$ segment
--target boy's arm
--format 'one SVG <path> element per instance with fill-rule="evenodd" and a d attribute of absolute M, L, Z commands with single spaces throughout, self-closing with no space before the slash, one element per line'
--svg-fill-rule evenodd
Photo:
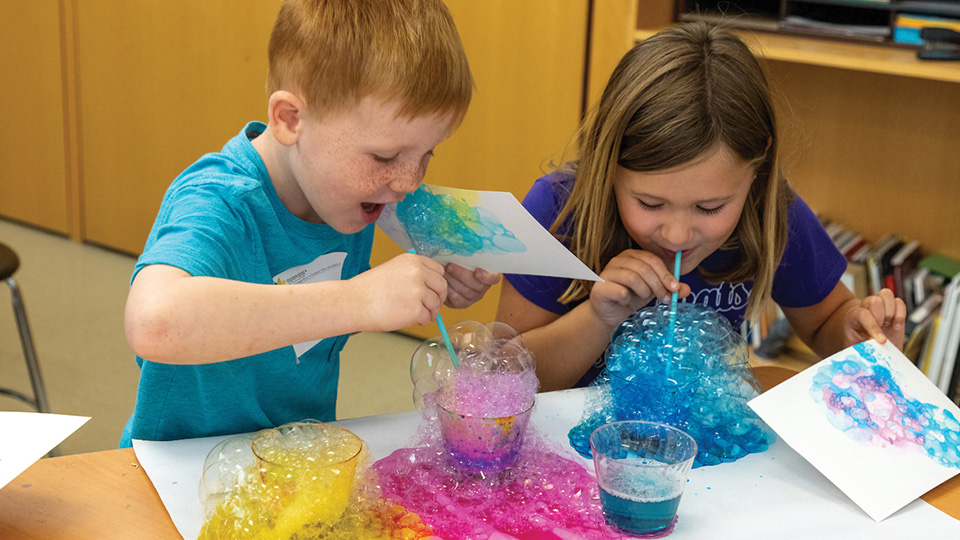
<path fill-rule="evenodd" d="M 150 265 L 140 271 L 132 283 L 125 310 L 125 327 L 127 339 L 135 354 L 150 361 L 175 364 L 207 364 L 253 355 L 297 343 L 360 331 L 388 331 L 432 321 L 446 297 L 447 289 L 442 266 L 428 258 L 404 254 L 348 280 L 282 286 L 249 283 L 210 277 L 194 277 L 179 268 L 163 265 Z"/>
<path fill-rule="evenodd" d="M 825 358 L 857 343 L 870 339 L 883 343 L 889 338 L 897 347 L 902 349 L 905 329 L 906 308 L 902 300 L 895 297 L 888 288 L 862 300 L 857 299 L 841 281 L 824 300 L 811 306 L 798 308 L 782 308 L 785 315 L 801 340 L 809 346 L 820 358 Z"/>

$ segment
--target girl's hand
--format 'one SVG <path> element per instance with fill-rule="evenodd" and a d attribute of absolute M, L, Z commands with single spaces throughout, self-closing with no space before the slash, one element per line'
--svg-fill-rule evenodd
<path fill-rule="evenodd" d="M 673 291 L 678 291 L 678 297 L 682 298 L 690 294 L 690 287 L 677 281 L 661 259 L 651 253 L 642 250 L 628 249 L 613 258 L 599 275 L 605 281 L 595 283 L 590 294 L 590 304 L 595 315 L 607 326 L 614 327 L 655 298 L 669 303 Z"/>
<path fill-rule="evenodd" d="M 459 309 L 468 307 L 482 298 L 490 287 L 500 281 L 500 274 L 491 273 L 479 268 L 472 271 L 466 269 L 454 263 L 446 263 L 444 274 L 448 286 L 445 304 L 450 307 Z"/>
<path fill-rule="evenodd" d="M 860 304 L 847 312 L 844 317 L 844 335 L 847 347 L 869 339 L 874 339 L 883 345 L 889 338 L 897 348 L 902 350 L 905 337 L 905 328 L 906 308 L 904 302 L 900 298 L 896 298 L 891 290 L 884 288 L 878 294 L 866 297 Z"/>

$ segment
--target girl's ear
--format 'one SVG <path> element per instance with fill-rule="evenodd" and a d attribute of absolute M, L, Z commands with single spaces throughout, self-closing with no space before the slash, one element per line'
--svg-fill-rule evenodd
<path fill-rule="evenodd" d="M 305 103 L 295 94 L 288 91 L 279 90 L 270 95 L 268 106 L 268 122 L 275 139 L 283 145 L 290 146 L 297 142 L 306 112 Z"/>

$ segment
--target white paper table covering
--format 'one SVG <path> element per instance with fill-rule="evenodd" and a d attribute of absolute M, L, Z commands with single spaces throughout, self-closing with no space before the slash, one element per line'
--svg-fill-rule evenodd
<path fill-rule="evenodd" d="M 750 455 L 735 462 L 692 470 L 679 509 L 679 521 L 669 540 L 704 539 L 719 540 L 841 538 L 848 540 L 874 540 L 888 538 L 960 539 L 960 522 L 918 499 L 880 523 L 875 522 L 812 466 L 785 444 L 779 441 L 766 452 Z M 199 484 L 202 465 L 209 450 L 226 436 L 164 442 L 134 441 L 135 454 L 156 488 L 174 523 L 185 539 L 195 540 L 203 524 L 202 504 L 199 498 Z M 586 389 L 539 393 L 531 424 L 541 435 L 560 444 L 565 455 L 579 461 L 593 473 L 592 462 L 576 454 L 568 443 L 567 432 L 580 421 Z M 418 412 L 344 420 L 335 423 L 352 431 L 367 442 L 374 460 L 383 458 L 396 449 L 408 446 L 422 419 Z"/>

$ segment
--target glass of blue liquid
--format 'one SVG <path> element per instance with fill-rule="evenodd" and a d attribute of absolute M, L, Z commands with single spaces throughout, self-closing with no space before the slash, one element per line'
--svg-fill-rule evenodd
<path fill-rule="evenodd" d="M 597 428 L 592 434 L 589 441 L 594 461 L 603 511 L 607 522 L 624 533 L 640 538 L 662 537 L 673 531 L 677 520 L 677 510 L 690 468 L 697 453 L 697 442 L 687 433 L 677 428 L 660 423 L 638 420 L 630 420 L 610 423 Z"/>

